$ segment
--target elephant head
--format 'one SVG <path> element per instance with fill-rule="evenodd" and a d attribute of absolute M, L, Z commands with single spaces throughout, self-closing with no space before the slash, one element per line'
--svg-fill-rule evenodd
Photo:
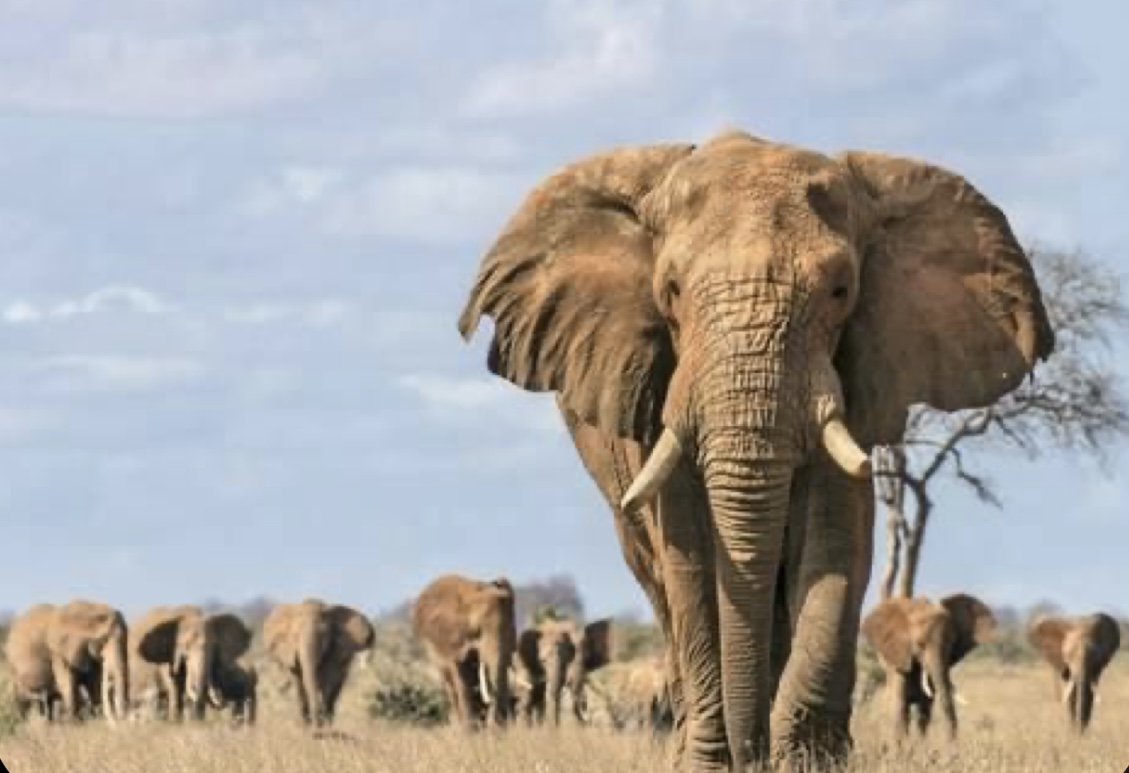
<path fill-rule="evenodd" d="M 168 673 L 166 687 L 170 689 L 170 709 L 179 718 L 184 699 L 188 702 L 193 718 L 202 719 L 207 702 L 215 708 L 223 708 L 225 703 L 221 692 L 214 687 L 213 678 L 218 664 L 231 664 L 248 650 L 252 636 L 251 631 L 239 617 L 230 613 L 207 614 L 197 605 L 158 608 L 149 613 L 140 629 L 136 647 L 141 659 L 148 663 L 159 665 Z"/>
<path fill-rule="evenodd" d="M 813 499 L 803 487 L 869 476 L 869 447 L 901 439 L 909 406 L 920 402 L 948 411 L 989 405 L 1017 385 L 1053 349 L 1053 335 L 1031 267 L 1002 212 L 962 177 L 919 161 L 856 150 L 832 157 L 734 131 L 702 143 L 623 147 L 580 159 L 539 183 L 513 215 L 483 259 L 458 325 L 468 339 L 484 314 L 495 322 L 487 362 L 490 371 L 529 391 L 553 391 L 566 411 L 607 438 L 636 441 L 651 452 L 619 504 L 628 512 L 648 503 L 685 470 L 703 491 L 703 506 L 689 509 L 680 493 L 673 517 L 700 519 L 700 543 L 686 548 L 698 565 L 686 591 L 666 590 L 671 619 L 695 620 L 691 638 L 706 648 L 703 658 L 689 639 L 674 642 L 681 661 L 703 670 L 687 679 L 697 693 L 721 694 L 722 712 L 696 701 L 692 722 L 720 723 L 734 767 L 767 748 L 774 594 L 789 514 Z M 788 716 L 807 714 L 842 668 L 825 650 L 853 648 L 863 589 L 851 588 L 798 622 L 813 632 L 804 649 L 807 660 L 834 663 L 781 683 Z M 843 551 L 870 551 L 869 542 L 839 537 L 804 557 L 808 576 L 830 573 Z M 854 562 L 869 567 L 869 554 Z"/>
<path fill-rule="evenodd" d="M 1103 612 L 1074 619 L 1049 616 L 1042 616 L 1033 621 L 1028 633 L 1029 641 L 1053 669 L 1060 698 L 1068 710 L 1072 726 L 1079 732 L 1085 732 L 1091 720 L 1096 687 L 1102 673 L 1121 645 L 1120 627 L 1115 619 Z"/>
<path fill-rule="evenodd" d="M 924 734 L 930 722 L 934 700 L 939 700 L 951 737 L 956 737 L 957 722 L 950 670 L 978 645 L 989 641 L 995 633 L 996 621 L 990 609 L 978 599 L 966 594 L 955 594 L 935 602 L 922 598 L 894 598 L 883 601 L 863 621 L 862 632 L 875 650 L 887 672 L 887 682 L 893 702 L 899 732 L 904 734 L 908 727 L 910 708 L 917 706 L 919 728 Z"/>
<path fill-rule="evenodd" d="M 67 669 L 65 674 L 57 673 L 55 681 L 62 694 L 66 710 L 71 715 L 75 714 L 78 687 L 85 687 L 92 704 L 101 703 L 106 716 L 111 719 L 124 719 L 127 714 L 130 689 L 127 650 L 128 628 L 120 611 L 104 604 L 79 600 L 55 608 L 46 634 L 47 649 L 58 664 Z"/>
<path fill-rule="evenodd" d="M 586 686 L 588 674 L 608 664 L 611 659 L 611 619 L 603 619 L 581 627 L 572 620 L 547 620 L 530 629 L 524 630 L 518 640 L 517 653 L 523 676 L 529 685 L 530 696 L 524 709 L 530 715 L 542 716 L 547 702 L 552 723 L 559 726 L 562 695 L 567 690 L 571 695 L 574 713 L 578 721 L 586 722 Z"/>
<path fill-rule="evenodd" d="M 514 612 L 514 590 L 507 578 L 481 581 L 459 575 L 451 574 L 439 577 L 421 591 L 412 609 L 412 627 L 417 637 L 422 641 L 432 663 L 440 673 L 447 697 L 454 713 L 466 727 L 475 726 L 485 715 L 489 723 L 495 726 L 504 725 L 512 711 L 510 673 L 517 640 Z"/>
<path fill-rule="evenodd" d="M 297 687 L 303 721 L 320 726 L 333 722 L 337 702 L 355 656 L 373 647 L 375 640 L 375 630 L 364 613 L 344 605 L 327 603 L 319 599 L 307 599 L 299 603 L 276 605 L 264 622 L 264 639 L 266 648 L 276 662 L 289 670 Z"/>

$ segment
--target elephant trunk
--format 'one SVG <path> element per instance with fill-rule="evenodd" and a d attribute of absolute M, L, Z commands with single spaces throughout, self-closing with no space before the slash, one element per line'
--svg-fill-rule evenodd
<path fill-rule="evenodd" d="M 559 726 L 563 691 L 564 687 L 564 673 L 565 667 L 558 653 L 548 663 L 547 674 L 546 697 L 551 722 L 554 727 Z"/>
<path fill-rule="evenodd" d="M 204 647 L 200 651 L 191 653 L 186 659 L 184 696 L 188 704 L 191 718 L 198 720 L 203 719 L 207 702 L 211 679 L 212 661 L 212 654 L 209 647 Z"/>
<path fill-rule="evenodd" d="M 510 693 L 509 676 L 511 655 L 504 644 L 482 647 L 479 653 L 480 671 L 479 669 L 480 688 L 486 707 L 489 724 L 500 727 L 505 724 L 510 712 Z"/>
<path fill-rule="evenodd" d="M 794 467 L 799 463 L 806 425 L 808 391 L 800 379 L 807 374 L 802 367 L 787 367 L 786 325 L 747 328 L 728 324 L 729 335 L 708 347 L 721 355 L 714 358 L 694 394 L 695 438 L 711 511 L 715 549 L 719 636 L 724 724 L 733 767 L 738 770 L 751 760 L 765 759 L 768 749 L 768 725 L 772 686 L 770 658 L 775 589 L 789 509 L 790 490 Z M 765 353 L 751 358 L 749 349 Z"/>
<path fill-rule="evenodd" d="M 1078 732 L 1085 733 L 1091 720 L 1094 701 L 1094 691 L 1093 668 L 1088 658 L 1083 662 L 1082 668 L 1075 678 L 1075 687 L 1073 691 L 1073 702 L 1072 711 L 1075 726 Z"/>
<path fill-rule="evenodd" d="M 958 726 L 954 698 L 954 691 L 949 673 L 949 668 L 941 649 L 937 647 L 931 647 L 925 651 L 922 663 L 922 670 L 923 690 L 935 703 L 940 705 L 941 712 L 944 717 L 950 740 L 955 740 Z"/>
<path fill-rule="evenodd" d="M 102 682 L 101 687 L 103 709 L 109 719 L 126 720 L 129 711 L 130 683 L 128 660 L 127 636 L 124 629 L 110 639 L 104 650 L 102 668 Z"/>
<path fill-rule="evenodd" d="M 318 677 L 319 666 L 321 657 L 320 636 L 320 625 L 310 624 L 301 632 L 297 650 L 297 658 L 301 684 L 306 696 L 306 701 L 301 702 L 304 714 L 303 719 L 320 727 L 325 716 L 325 704 Z"/>

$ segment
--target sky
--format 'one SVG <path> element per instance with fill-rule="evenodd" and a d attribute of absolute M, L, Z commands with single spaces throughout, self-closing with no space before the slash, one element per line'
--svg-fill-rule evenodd
<path fill-rule="evenodd" d="M 107 600 L 132 615 L 159 603 L 324 596 L 375 612 L 395 606 L 443 571 L 528 580 L 564 572 L 574 575 L 592 615 L 645 609 L 646 601 L 622 562 L 609 511 L 583 471 L 548 396 L 524 393 L 485 371 L 488 322 L 469 346 L 456 332 L 456 320 L 485 249 L 534 182 L 578 156 L 617 144 L 702 140 L 727 126 L 828 152 L 862 147 L 925 158 L 963 173 L 1007 212 L 1020 238 L 1080 249 L 1129 270 L 1129 113 L 1123 93 L 1129 53 L 1121 36 L 1129 11 L 1113 2 L 1051 2 L 670 0 L 478 1 L 222 0 L 0 0 L 0 491 L 3 543 L 0 609 L 80 596 Z M 939 491 L 920 583 L 922 593 L 970 591 L 996 604 L 1027 604 L 1049 597 L 1078 612 L 1098 607 L 1129 611 L 1127 456 L 1114 457 L 1105 476 L 1093 465 L 1053 455 L 1035 463 L 1009 456 L 987 465 L 1003 493 L 1005 509 L 992 510 L 951 487 Z"/>

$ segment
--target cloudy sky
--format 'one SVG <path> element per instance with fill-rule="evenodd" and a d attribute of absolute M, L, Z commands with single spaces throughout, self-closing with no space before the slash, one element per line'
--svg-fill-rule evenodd
<path fill-rule="evenodd" d="M 0 512 L 4 520 L 0 608 L 77 595 L 105 598 L 132 613 L 161 602 L 324 595 L 376 610 L 393 606 L 444 569 L 524 579 L 573 572 L 594 614 L 645 606 L 621 561 L 608 513 L 580 466 L 546 396 L 527 395 L 487 375 L 484 334 L 467 347 L 454 324 L 484 248 L 532 183 L 575 156 L 617 143 L 702 139 L 727 124 L 818 149 L 873 148 L 925 157 L 962 171 L 1007 210 L 1021 236 L 1084 249 L 1128 269 L 1129 115 L 1124 98 L 1126 12 L 1105 3 L 983 2 L 961 0 L 750 2 L 742 0 L 396 2 L 163 0 L 9 0 L 0 3 Z M 1008 506 L 997 512 L 949 490 L 940 495 L 921 590 L 971 590 L 1001 604 L 1053 597 L 1071 606 L 1125 608 L 1126 458 L 1115 460 L 1110 480 L 1064 459 L 995 464 Z"/>

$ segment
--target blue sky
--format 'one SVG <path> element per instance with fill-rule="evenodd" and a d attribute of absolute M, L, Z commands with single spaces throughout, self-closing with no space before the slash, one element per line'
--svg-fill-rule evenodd
<path fill-rule="evenodd" d="M 5 521 L 0 608 L 77 595 L 104 598 L 133 613 L 163 602 L 324 595 L 374 610 L 393 606 L 445 569 L 524 580 L 564 571 L 574 574 L 593 614 L 646 605 L 620 558 L 609 513 L 580 467 L 547 396 L 528 395 L 489 376 L 484 367 L 485 334 L 465 346 L 454 324 L 483 250 L 532 183 L 577 155 L 619 143 L 701 139 L 727 125 L 828 151 L 866 147 L 924 157 L 962 171 L 1006 210 L 1022 237 L 1087 250 L 1126 269 L 1129 117 L 1123 94 L 1129 54 L 1120 35 L 1129 15 L 1111 1 L 1064 4 L 957 0 L 767 3 L 738 0 L 401 2 L 160 0 L 19 0 L 3 3 L 0 51 L 0 512 Z M 939 496 L 920 590 L 970 590 L 998 604 L 1054 598 L 1070 606 L 1129 608 L 1123 546 L 1129 542 L 1123 458 L 1115 459 L 1110 480 L 1065 458 L 1033 464 L 1011 458 L 991 466 L 1007 501 L 1001 513 L 948 490 Z"/>

